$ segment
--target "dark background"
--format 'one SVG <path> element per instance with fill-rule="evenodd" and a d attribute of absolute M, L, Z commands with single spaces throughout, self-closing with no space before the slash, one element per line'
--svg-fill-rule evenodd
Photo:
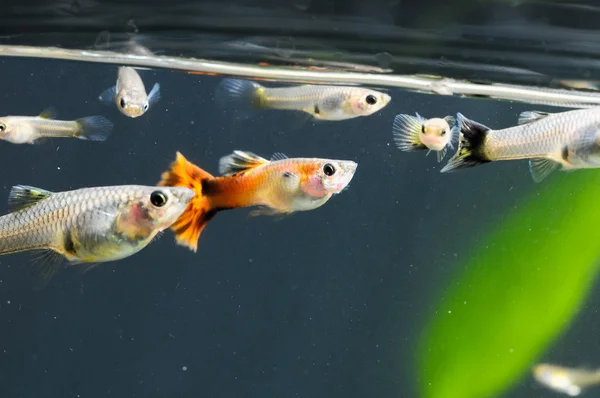
<path fill-rule="evenodd" d="M 197 254 L 175 245 L 170 231 L 140 253 L 119 262 L 104 264 L 83 275 L 70 268 L 62 272 L 43 290 L 34 290 L 29 268 L 31 254 L 0 256 L 0 396 L 4 398 L 67 397 L 357 397 L 417 397 L 413 349 L 439 290 L 449 282 L 472 244 L 524 196 L 540 188 L 531 181 L 525 162 L 504 162 L 443 176 L 433 154 L 399 152 L 392 144 L 391 127 L 394 114 L 418 112 L 428 118 L 458 112 L 496 128 L 515 124 L 518 113 L 533 107 L 502 102 L 468 100 L 391 91 L 392 101 L 381 113 L 348 121 L 312 123 L 289 112 L 267 111 L 241 123 L 230 110 L 217 108 L 212 99 L 218 79 L 163 71 L 141 71 L 147 87 L 160 81 L 163 99 L 142 118 L 130 119 L 97 101 L 98 95 L 116 80 L 116 67 L 55 61 L 3 59 L 0 64 L 3 80 L 0 95 L 0 114 L 33 115 L 52 105 L 64 120 L 101 113 L 116 123 L 112 137 L 102 143 L 58 139 L 39 146 L 0 143 L 1 191 L 6 197 L 12 184 L 28 184 L 57 191 L 90 186 L 129 184 L 155 184 L 177 151 L 214 174 L 220 157 L 235 149 L 249 150 L 267 157 L 277 150 L 291 157 L 323 157 L 355 160 L 360 164 L 350 188 L 319 209 L 282 218 L 248 217 L 248 208 L 220 213 L 203 232 Z M 595 306 L 600 300 L 597 294 L 551 358 L 597 365 L 600 352 L 593 326 L 597 324 Z M 539 388 L 527 377 L 521 387 L 523 396 L 550 397 L 555 395 Z"/>

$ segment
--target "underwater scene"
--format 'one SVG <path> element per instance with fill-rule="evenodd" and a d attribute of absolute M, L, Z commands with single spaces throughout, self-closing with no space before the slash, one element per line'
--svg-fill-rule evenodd
<path fill-rule="evenodd" d="M 48 9 L 13 4 L 10 15 L 23 17 L 4 26 L 0 40 L 0 71 L 4 77 L 0 97 L 0 192 L 6 199 L 0 202 L 0 397 L 264 397 L 539 398 L 569 396 L 600 396 L 599 294 L 600 216 L 600 105 L 596 55 L 600 42 L 582 21 L 581 32 L 565 25 L 550 29 L 559 14 L 595 16 L 596 6 L 544 1 L 546 21 L 522 31 L 509 24 L 490 24 L 489 49 L 476 38 L 488 20 L 475 27 L 465 23 L 451 36 L 429 30 L 427 22 L 395 36 L 383 28 L 372 42 L 316 37 L 326 20 L 313 1 L 295 1 L 291 9 L 314 17 L 312 26 L 295 14 L 251 14 L 251 6 L 178 8 L 177 14 L 212 15 L 198 24 L 223 24 L 218 34 L 143 33 L 149 15 L 161 9 L 155 1 L 129 9 L 107 1 L 104 22 L 81 17 L 101 7 L 95 2 L 47 4 L 55 19 L 35 19 Z M 534 16 L 532 2 L 490 5 L 494 17 L 514 21 L 516 15 Z M 364 19 L 340 19 L 339 33 L 386 14 L 350 4 Z M 531 45 L 525 41 L 545 40 L 549 57 L 520 58 Z M 251 31 L 270 17 L 285 34 Z M 443 44 L 427 53 L 410 45 L 425 39 Z M 381 2 L 400 26 L 399 2 Z M 228 11 L 238 18 L 240 32 L 226 24 Z M 442 54 L 451 47 L 457 52 L 455 61 Z"/>

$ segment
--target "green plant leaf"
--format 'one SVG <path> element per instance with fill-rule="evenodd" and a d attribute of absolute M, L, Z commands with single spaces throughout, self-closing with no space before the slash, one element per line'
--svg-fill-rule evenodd
<path fill-rule="evenodd" d="M 555 176 L 539 185 L 540 189 L 504 218 L 498 227 L 485 236 L 468 255 L 461 274 L 457 276 L 443 294 L 423 333 L 418 352 L 418 368 L 421 395 L 426 398 L 485 398 L 495 396 L 505 391 L 522 376 L 574 318 L 594 282 L 600 257 L 600 172 L 594 169 Z M 468 247 L 473 236 L 465 236 L 464 244 Z"/>

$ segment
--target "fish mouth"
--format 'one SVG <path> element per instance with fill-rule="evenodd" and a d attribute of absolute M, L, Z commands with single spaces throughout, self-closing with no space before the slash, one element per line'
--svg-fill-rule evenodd
<path fill-rule="evenodd" d="M 126 112 L 127 115 L 133 118 L 135 118 L 139 117 L 143 115 L 143 113 L 141 109 L 139 110 L 135 109 L 128 109 Z"/>
<path fill-rule="evenodd" d="M 446 145 L 442 140 L 434 139 L 430 139 L 422 138 L 421 141 L 422 139 L 423 144 L 429 148 L 430 150 L 439 151 L 443 149 Z"/>
<path fill-rule="evenodd" d="M 340 163 L 343 171 L 344 171 L 343 175 L 338 178 L 334 183 L 327 187 L 328 192 L 336 194 L 342 192 L 348 185 L 353 178 L 358 167 L 358 163 L 351 161 L 345 161 Z"/>
<path fill-rule="evenodd" d="M 344 172 L 344 179 L 347 178 L 352 179 L 357 169 L 358 165 L 358 163 L 351 161 L 345 161 L 340 163 Z"/>

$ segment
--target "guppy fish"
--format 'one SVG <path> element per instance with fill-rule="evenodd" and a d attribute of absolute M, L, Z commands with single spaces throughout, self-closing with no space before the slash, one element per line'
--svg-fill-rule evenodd
<path fill-rule="evenodd" d="M 155 83 L 149 94 L 147 94 L 143 81 L 137 71 L 131 67 L 121 66 L 118 70 L 118 76 L 116 85 L 107 89 L 100 95 L 99 99 L 106 104 L 110 104 L 115 103 L 121 113 L 132 118 L 140 117 L 154 104 L 160 100 L 160 87 L 159 83 Z"/>
<path fill-rule="evenodd" d="M 6 116 L 0 117 L 0 139 L 15 144 L 33 144 L 42 142 L 48 138 L 75 138 L 84 140 L 99 141 L 105 141 L 112 131 L 113 125 L 109 120 L 101 116 L 92 116 L 79 119 L 72 121 L 54 120 L 52 111 L 48 109 L 43 112 L 38 116 Z"/>
<path fill-rule="evenodd" d="M 454 117 L 450 116 L 443 118 L 437 118 L 425 119 L 416 112 L 416 117 L 405 114 L 400 114 L 395 117 L 393 124 L 392 131 L 396 145 L 400 150 L 407 151 L 429 150 L 428 153 L 432 150 L 437 152 L 437 159 L 439 163 L 444 157 L 448 147 L 453 148 L 453 140 L 458 137 L 458 131 L 449 127 L 455 122 Z"/>
<path fill-rule="evenodd" d="M 517 126 L 499 130 L 494 130 L 468 119 L 458 112 L 456 120 L 460 132 L 457 152 L 440 172 L 447 172 L 472 167 L 492 161 L 523 159 L 531 159 L 529 163 L 532 177 L 535 182 L 540 182 L 553 172 L 560 164 L 564 171 L 600 167 L 600 147 L 599 143 L 600 107 L 595 107 L 551 114 L 543 112 L 531 111 L 521 113 Z"/>
<path fill-rule="evenodd" d="M 50 250 L 65 257 L 71 264 L 107 262 L 125 258 L 143 249 L 161 231 L 167 228 L 179 217 L 193 197 L 194 192 L 186 188 L 156 187 L 131 185 L 87 188 L 55 193 L 29 186 L 20 185 L 12 187 L 9 197 L 10 213 L 0 217 L 0 255 L 33 250 Z"/>
<path fill-rule="evenodd" d="M 573 369 L 549 364 L 538 364 L 533 369 L 533 374 L 535 379 L 543 385 L 556 391 L 564 393 L 570 396 L 578 396 L 581 392 L 583 388 L 598 384 L 600 384 L 600 370 Z"/>
<path fill-rule="evenodd" d="M 252 81 L 227 78 L 223 80 L 217 88 L 216 97 L 220 103 L 234 106 L 243 113 L 254 110 L 265 109 L 273 109 L 302 111 L 312 115 L 314 119 L 336 121 L 371 115 L 385 107 L 392 100 L 389 95 L 376 91 L 358 87 L 311 85 L 303 85 L 294 87 L 274 88 L 268 88 Z"/>
<path fill-rule="evenodd" d="M 262 210 L 256 211 L 251 214 L 288 214 L 293 212 L 313 210 L 323 205 L 335 194 L 339 193 L 348 186 L 357 168 L 357 163 L 352 161 L 310 158 L 288 158 L 280 153 L 274 154 L 270 161 L 249 152 L 236 151 L 220 159 L 219 170 L 223 176 L 215 177 L 190 162 L 179 152 L 170 169 L 163 174 L 159 186 L 177 186 L 190 188 L 195 191 L 196 195 L 187 208 L 171 228 L 175 233 L 177 243 L 196 252 L 199 235 L 206 225 L 219 211 L 250 206 L 263 206 Z"/>

